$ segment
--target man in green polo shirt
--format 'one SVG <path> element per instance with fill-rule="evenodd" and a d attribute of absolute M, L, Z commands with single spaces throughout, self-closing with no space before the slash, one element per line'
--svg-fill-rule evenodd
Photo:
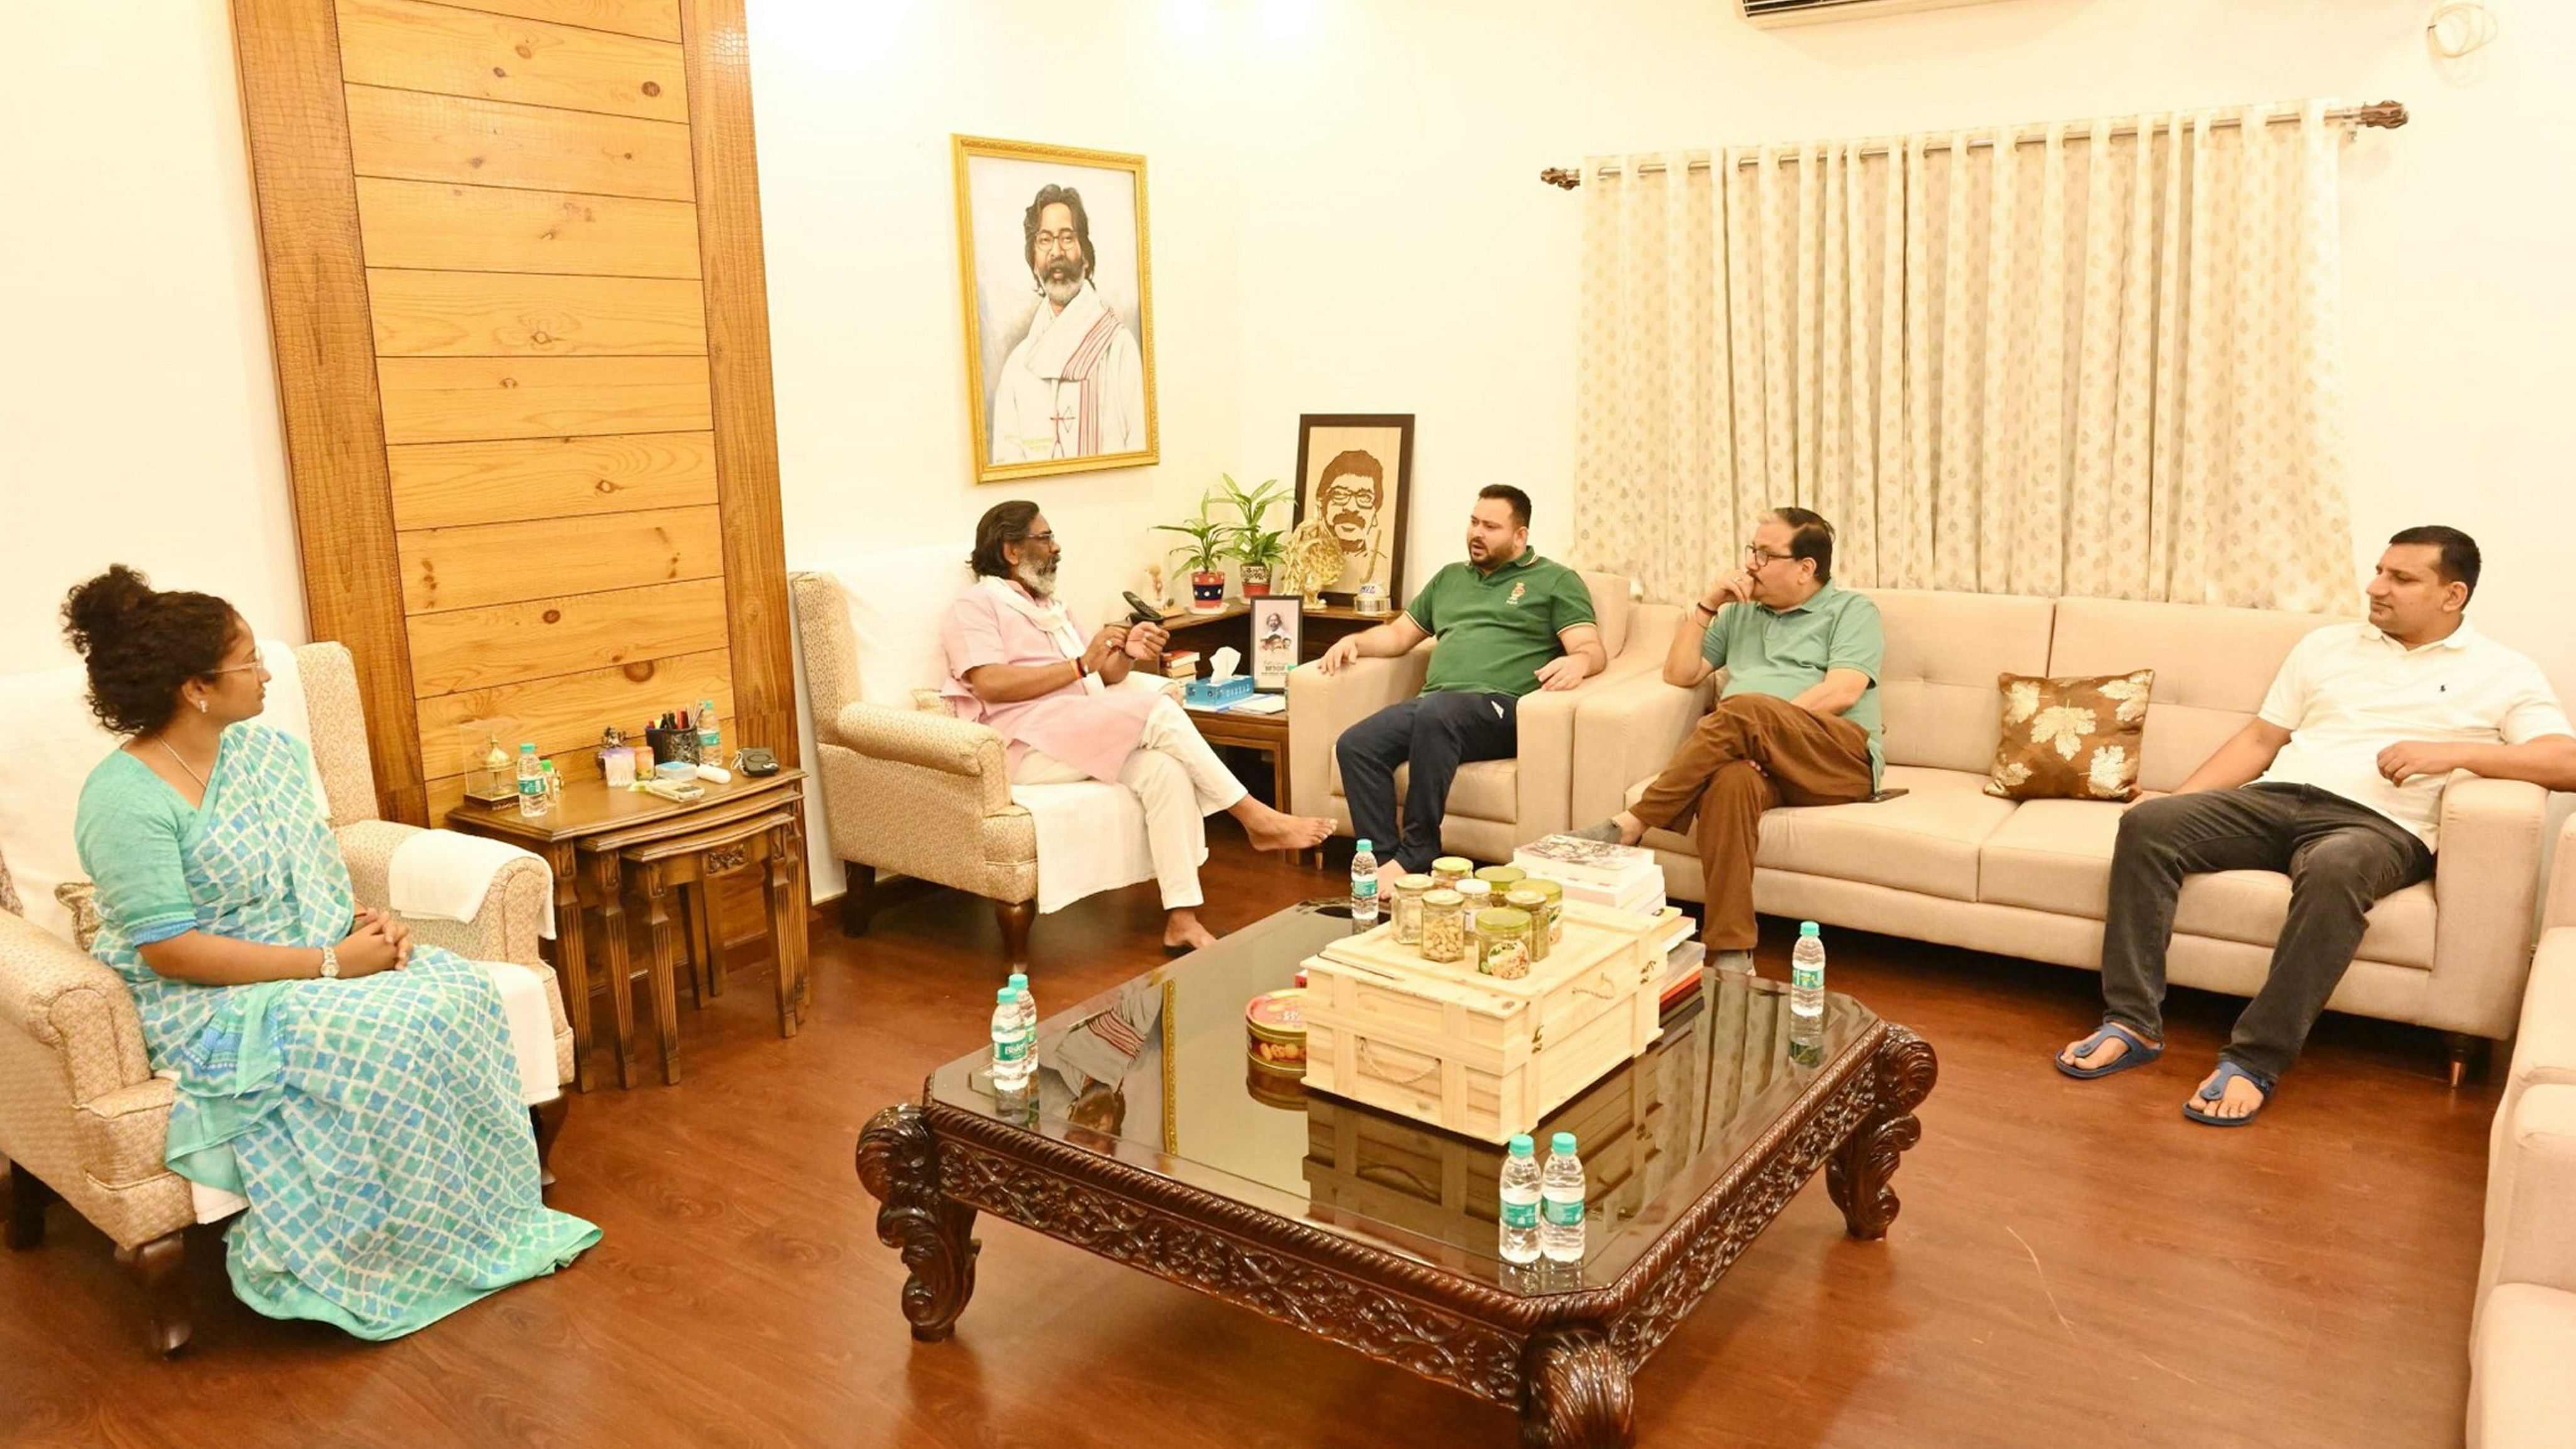
<path fill-rule="evenodd" d="M 1881 618 L 1873 601 L 1830 583 L 1834 533 L 1824 518 L 1803 508 L 1784 507 L 1767 514 L 1754 532 L 1745 571 L 1716 583 L 1693 607 L 1706 630 L 1677 629 L 1662 672 L 1668 684 L 1691 689 L 1720 666 L 1728 672 L 1719 702 L 1631 808 L 1580 834 L 1635 846 L 1650 827 L 1686 831 L 1697 816 L 1696 838 L 1705 874 L 1705 942 L 1722 968 L 1747 970 L 1757 935 L 1752 888 L 1760 815 L 1774 806 L 1839 804 L 1866 799 L 1875 791 L 1882 764 L 1877 684 L 1885 655 Z"/>
<path fill-rule="evenodd" d="M 1574 570 L 1539 557 L 1528 546 L 1529 498 L 1517 487 L 1484 487 L 1470 514 L 1466 562 L 1448 564 L 1417 592 L 1405 614 L 1334 644 L 1317 662 L 1323 674 L 1332 675 L 1361 657 L 1395 657 L 1435 637 L 1422 695 L 1388 707 L 1343 731 L 1335 747 L 1355 833 L 1381 851 L 1381 878 L 1426 871 L 1441 851 L 1440 826 L 1450 785 L 1461 763 L 1517 755 L 1517 702 L 1530 691 L 1571 689 L 1607 665 L 1589 591 Z M 1396 767 L 1410 762 L 1411 773 L 1399 838 L 1393 784 Z"/>

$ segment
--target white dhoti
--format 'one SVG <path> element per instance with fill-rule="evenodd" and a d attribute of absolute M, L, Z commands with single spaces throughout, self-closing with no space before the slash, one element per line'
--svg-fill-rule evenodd
<path fill-rule="evenodd" d="M 1204 903 L 1196 867 L 1205 854 L 1204 816 L 1236 805 L 1248 793 L 1198 733 L 1184 710 L 1167 696 L 1157 699 L 1146 717 L 1137 748 L 1128 755 L 1116 778 L 1138 798 L 1146 818 L 1148 843 L 1165 909 L 1195 908 Z M 1068 783 L 1093 777 L 1032 747 L 1024 753 L 1011 774 L 1014 782 L 1028 784 Z"/>

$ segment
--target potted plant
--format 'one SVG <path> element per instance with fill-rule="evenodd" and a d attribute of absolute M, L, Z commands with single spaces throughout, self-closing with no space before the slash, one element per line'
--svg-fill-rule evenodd
<path fill-rule="evenodd" d="M 1220 474 L 1225 500 L 1236 509 L 1239 520 L 1231 529 L 1228 541 L 1230 555 L 1241 563 L 1242 592 L 1246 598 L 1265 596 L 1270 592 L 1271 571 L 1281 560 L 1285 533 L 1262 527 L 1268 508 L 1286 496 L 1277 478 L 1246 491 L 1228 475 Z"/>
<path fill-rule="evenodd" d="M 1186 559 L 1191 567 L 1192 612 L 1213 613 L 1223 609 L 1226 583 L 1222 565 L 1229 553 L 1229 542 L 1234 526 L 1208 517 L 1213 493 L 1203 495 L 1197 516 L 1175 524 L 1153 525 L 1155 530 L 1181 533 L 1189 542 L 1170 551 Z"/>

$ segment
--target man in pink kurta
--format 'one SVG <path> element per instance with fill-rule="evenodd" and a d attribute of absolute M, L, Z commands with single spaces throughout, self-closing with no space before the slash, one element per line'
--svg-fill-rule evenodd
<path fill-rule="evenodd" d="M 1184 711 L 1162 689 L 1127 684 L 1132 665 L 1158 657 L 1169 636 L 1158 624 L 1108 625 L 1086 637 L 1053 589 L 1061 550 L 1033 503 L 1014 501 L 997 505 L 980 520 L 972 564 L 978 580 L 953 603 L 941 629 L 949 676 L 942 692 L 957 715 L 990 726 L 1005 739 L 1013 782 L 1031 784 L 1099 780 L 1131 789 L 1142 807 L 1167 919 L 1166 948 L 1177 952 L 1215 940 L 1195 917 L 1202 898 L 1196 868 L 1205 855 L 1204 816 L 1222 810 L 1237 817 L 1255 849 L 1309 849 L 1330 834 L 1330 821 L 1289 817 L 1250 797 L 1200 737 Z"/>

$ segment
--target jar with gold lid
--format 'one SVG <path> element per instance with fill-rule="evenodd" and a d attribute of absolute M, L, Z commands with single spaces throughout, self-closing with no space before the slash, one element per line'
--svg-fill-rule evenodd
<path fill-rule="evenodd" d="M 1527 889 L 1525 885 L 1512 890 L 1503 898 L 1506 907 L 1524 912 L 1532 919 L 1528 940 L 1530 960 L 1535 963 L 1547 960 L 1551 943 L 1546 929 L 1546 898 L 1537 891 Z"/>
<path fill-rule="evenodd" d="M 1536 892 L 1543 900 L 1543 912 L 1540 917 L 1548 947 L 1562 944 L 1564 930 L 1563 917 L 1563 892 L 1560 882 L 1542 877 L 1533 877 L 1522 882 L 1514 892 Z"/>
<path fill-rule="evenodd" d="M 1453 856 L 1442 856 L 1433 860 L 1431 873 L 1435 882 L 1434 889 L 1452 889 L 1458 881 L 1468 878 L 1475 872 L 1472 862 L 1466 858 Z"/>
<path fill-rule="evenodd" d="M 1467 936 L 1463 914 L 1463 898 L 1454 890 L 1433 889 L 1421 897 L 1421 927 L 1420 948 L 1425 960 L 1440 962 L 1458 962 L 1466 956 Z"/>
<path fill-rule="evenodd" d="M 1394 938 L 1398 944 L 1416 946 L 1420 945 L 1422 924 L 1422 899 L 1433 887 L 1433 878 L 1422 874 L 1407 874 L 1395 880 L 1391 904 Z"/>
<path fill-rule="evenodd" d="M 1532 959 L 1531 938 L 1534 922 L 1526 911 L 1507 906 L 1487 907 L 1478 916 L 1475 932 L 1478 970 L 1499 979 L 1520 979 L 1529 975 Z"/>
<path fill-rule="evenodd" d="M 1498 900 L 1527 879 L 1527 872 L 1520 867 L 1509 865 L 1497 865 L 1480 868 L 1474 872 L 1474 877 L 1489 884 Z"/>

